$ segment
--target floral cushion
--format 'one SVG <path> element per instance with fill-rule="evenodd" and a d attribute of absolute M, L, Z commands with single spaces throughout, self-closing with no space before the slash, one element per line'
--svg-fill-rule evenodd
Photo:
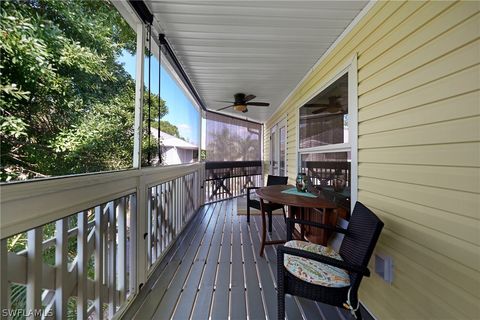
<path fill-rule="evenodd" d="M 319 262 L 301 257 L 285 254 L 284 261 L 285 268 L 293 275 L 302 280 L 316 285 L 320 285 L 328 287 L 345 287 L 350 285 L 350 280 L 348 272 L 342 269 Z M 343 261 L 342 257 L 332 249 L 327 247 L 303 241 L 292 240 L 286 243 L 285 246 L 320 254 L 326 256 Z"/>

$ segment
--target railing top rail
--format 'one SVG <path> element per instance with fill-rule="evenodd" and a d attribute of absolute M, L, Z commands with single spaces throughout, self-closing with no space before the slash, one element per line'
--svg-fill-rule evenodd
<path fill-rule="evenodd" d="M 0 219 L 0 238 L 4 238 L 65 217 L 80 211 L 122 196 L 135 192 L 140 188 L 147 188 L 182 176 L 203 168 L 204 163 L 195 163 L 193 164 L 144 168 L 104 173 L 90 174 L 38 180 L 25 183 L 1 184 Z"/>
<path fill-rule="evenodd" d="M 205 167 L 207 170 L 210 169 L 233 168 L 250 167 L 257 167 L 262 166 L 262 162 L 261 160 L 258 160 L 254 161 L 209 161 L 205 162 Z"/>

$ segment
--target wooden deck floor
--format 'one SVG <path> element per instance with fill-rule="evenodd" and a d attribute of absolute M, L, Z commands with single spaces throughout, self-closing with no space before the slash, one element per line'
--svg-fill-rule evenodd
<path fill-rule="evenodd" d="M 259 256 L 261 220 L 259 216 L 254 216 L 249 226 L 246 221 L 246 216 L 237 216 L 236 199 L 209 204 L 202 208 L 179 239 L 169 251 L 147 284 L 145 289 L 125 315 L 125 319 L 228 319 L 276 319 L 276 247 L 267 245 L 264 259 Z M 337 308 L 300 298 L 287 295 L 286 302 L 287 319 L 317 319 L 339 320 L 350 319 L 349 314 Z M 282 216 L 275 216 L 271 238 L 285 238 L 285 226 Z"/>

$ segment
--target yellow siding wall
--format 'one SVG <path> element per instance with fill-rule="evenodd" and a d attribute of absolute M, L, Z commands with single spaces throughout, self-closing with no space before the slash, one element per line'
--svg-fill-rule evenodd
<path fill-rule="evenodd" d="M 298 88 L 265 125 L 265 158 L 269 156 L 268 132 L 272 125 L 287 115 L 288 122 L 287 148 L 289 177 L 294 180 L 296 173 L 296 150 L 297 110 L 301 102 L 324 86 L 356 52 L 358 58 L 358 103 L 359 137 L 358 198 L 381 217 L 385 223 L 385 228 L 377 247 L 378 251 L 394 257 L 394 283 L 389 285 L 375 275 L 363 281 L 359 297 L 378 319 L 480 319 L 480 63 L 480 2 L 378 2 L 352 30 L 307 77 Z"/>

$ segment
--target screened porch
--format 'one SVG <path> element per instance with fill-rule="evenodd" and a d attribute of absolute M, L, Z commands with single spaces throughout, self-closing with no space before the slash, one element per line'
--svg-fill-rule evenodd
<path fill-rule="evenodd" d="M 359 288 L 359 310 L 364 319 L 480 319 L 480 156 L 479 3 L 472 1 L 205 1 L 121 0 L 1 0 L 0 166 L 0 319 L 277 319 L 279 286 L 277 255 L 283 244 L 267 245 L 262 257 L 262 214 L 257 209 L 247 223 L 247 192 L 255 198 L 257 189 L 267 185 L 269 176 L 284 178 L 294 193 L 308 184 L 332 203 L 332 228 L 347 228 L 357 200 L 369 208 L 386 224 L 368 263 L 370 278 L 364 277 Z M 288 294 L 285 301 L 286 319 L 354 320 L 349 310 Z M 286 240 L 290 205 L 285 218 L 280 210 L 272 214 L 272 231 L 266 233 L 266 240 Z M 343 243 L 336 233 L 329 233 L 324 245 L 331 249 Z M 310 222 L 320 219 L 313 209 L 300 214 Z M 300 226 L 294 231 L 307 241 Z"/>

